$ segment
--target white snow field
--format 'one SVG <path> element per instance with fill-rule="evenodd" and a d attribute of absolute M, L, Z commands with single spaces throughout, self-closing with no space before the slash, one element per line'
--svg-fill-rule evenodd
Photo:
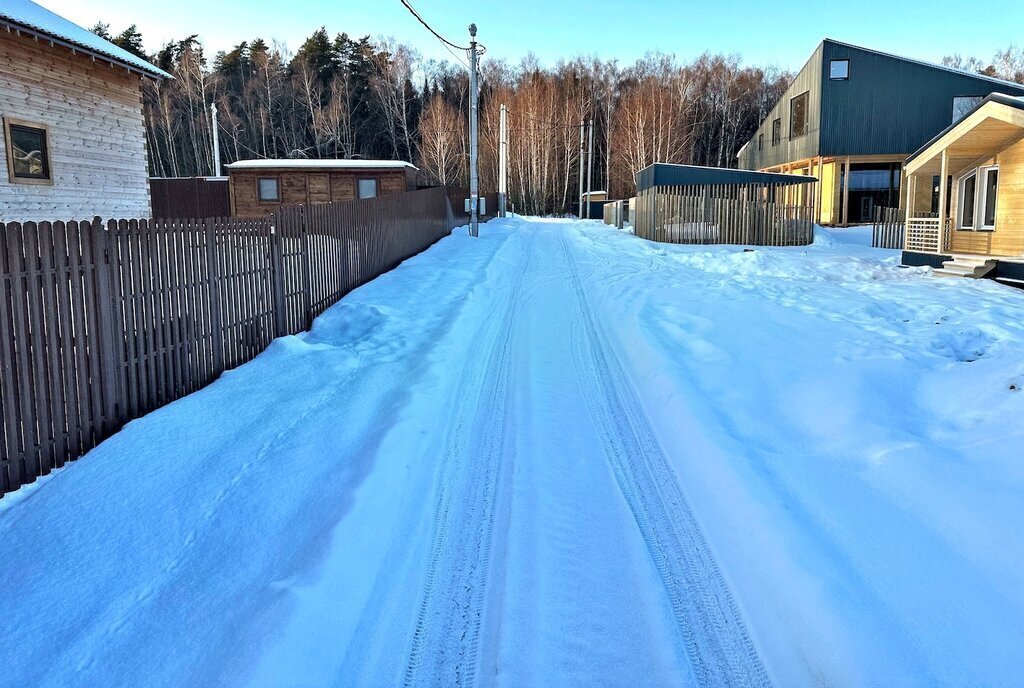
<path fill-rule="evenodd" d="M 949 281 L 897 267 L 897 253 L 866 248 L 864 231 L 823 232 L 808 248 L 679 247 L 650 243 L 593 222 L 515 219 L 488 223 L 476 240 L 462 230 L 355 292 L 320 317 L 309 334 L 277 340 L 264 354 L 203 390 L 137 421 L 79 461 L 0 501 L 0 686 L 681 686 L 1020 686 L 1024 656 L 1024 293 L 986 281 Z"/>

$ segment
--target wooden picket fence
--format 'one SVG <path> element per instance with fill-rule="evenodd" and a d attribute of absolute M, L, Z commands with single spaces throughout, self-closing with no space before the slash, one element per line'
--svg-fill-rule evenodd
<path fill-rule="evenodd" d="M 276 337 L 305 331 L 320 313 L 351 291 L 432 245 L 463 221 L 450 205 L 448 188 L 437 188 L 358 201 L 282 208 L 270 217 L 249 219 L 156 220 L 0 223 L 0 452 L 0 496 L 89 451 L 127 422 L 211 383 L 224 371 L 251 360 Z"/>
<path fill-rule="evenodd" d="M 681 244 L 728 244 L 778 246 L 800 246 L 812 243 L 814 239 L 814 195 L 793 185 L 751 184 L 668 186 L 656 186 L 640 191 L 636 197 L 635 216 L 631 218 L 636 236 L 653 241 Z"/>
<path fill-rule="evenodd" d="M 906 227 L 905 212 L 899 208 L 877 206 L 872 227 L 872 246 L 876 248 L 897 249 L 904 249 Z"/>

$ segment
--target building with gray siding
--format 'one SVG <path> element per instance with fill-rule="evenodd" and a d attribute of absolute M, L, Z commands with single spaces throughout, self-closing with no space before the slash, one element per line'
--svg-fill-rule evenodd
<path fill-rule="evenodd" d="M 816 187 L 818 220 L 823 224 L 858 224 L 872 221 L 876 206 L 897 207 L 901 202 L 902 163 L 907 157 L 992 92 L 1024 96 L 1024 85 L 824 39 L 737 157 L 742 169 L 805 174 L 819 178 Z"/>

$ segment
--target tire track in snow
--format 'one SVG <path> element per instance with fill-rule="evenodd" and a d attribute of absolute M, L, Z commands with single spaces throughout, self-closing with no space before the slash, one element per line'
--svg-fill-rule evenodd
<path fill-rule="evenodd" d="M 434 526 L 422 596 L 404 677 L 405 686 L 472 685 L 475 681 L 496 511 L 504 459 L 508 452 L 505 431 L 509 424 L 512 336 L 524 294 L 523 274 L 528 270 L 532 253 L 527 239 L 512 237 L 522 247 L 510 272 L 515 282 L 508 288 L 504 302 L 489 319 L 487 332 L 477 340 L 491 345 L 485 356 L 482 351 L 467 368 L 459 388 L 467 393 L 459 405 L 440 474 L 438 497 L 432 516 Z"/>
<path fill-rule="evenodd" d="M 578 317 L 573 319 L 571 336 L 574 362 L 597 431 L 621 491 L 633 515 L 661 579 L 697 680 L 703 686 L 770 686 L 770 680 L 748 634 L 731 593 L 651 429 L 636 394 L 609 345 L 596 324 L 586 298 L 578 267 L 564 233 L 560 233 L 571 285 L 576 297 Z"/>

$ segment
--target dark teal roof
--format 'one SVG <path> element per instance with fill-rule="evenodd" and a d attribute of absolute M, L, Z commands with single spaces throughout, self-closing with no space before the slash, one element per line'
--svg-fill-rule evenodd
<path fill-rule="evenodd" d="M 637 189 L 641 191 L 656 186 L 742 185 L 747 184 L 784 185 L 803 184 L 817 181 L 816 177 L 781 173 L 759 172 L 726 168 L 660 163 L 655 163 L 643 169 L 636 175 Z"/>

